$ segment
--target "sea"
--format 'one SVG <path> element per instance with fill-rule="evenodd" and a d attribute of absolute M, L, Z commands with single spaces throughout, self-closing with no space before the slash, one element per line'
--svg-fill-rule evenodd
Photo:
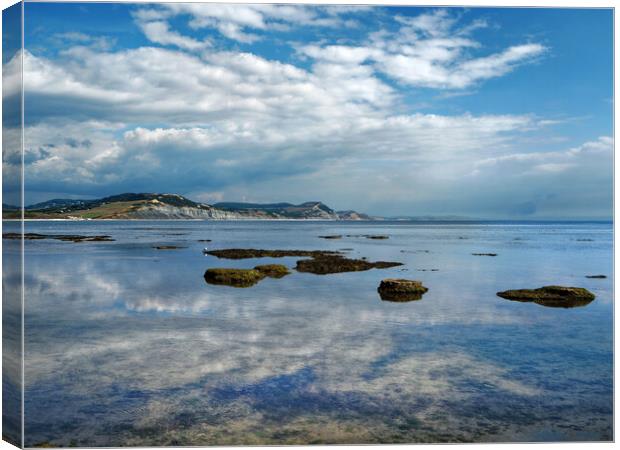
<path fill-rule="evenodd" d="M 488 222 L 202 221 L 27 221 L 24 232 L 47 234 L 110 235 L 111 242 L 67 242 L 52 239 L 24 241 L 24 425 L 26 446 L 186 446 L 279 444 L 604 441 L 613 440 L 613 230 L 612 223 Z M 296 257 L 231 260 L 203 254 L 207 250 L 234 248 L 333 250 L 352 258 L 403 262 L 402 266 L 358 272 L 319 275 L 294 271 Z M 536 288 L 548 285 L 578 286 L 589 289 L 597 299 L 582 307 L 560 308 L 502 299 L 495 294 L 506 289 Z M 293 273 L 280 279 L 267 278 L 247 288 L 207 284 L 203 276 L 207 268 L 247 268 L 270 263 L 285 264 Z M 19 303 L 9 303 L 20 293 L 20 241 L 3 239 L 5 320 L 20 319 Z M 400 303 L 382 300 L 376 289 L 385 278 L 420 280 L 429 290 L 420 300 Z M 5 370 L 4 397 L 18 402 L 19 370 Z M 5 434 L 17 433 L 18 420 L 5 416 Z M 20 231 L 20 223 L 4 221 L 4 232 Z M 5 340 L 5 355 L 19 341 Z M 368 239 L 365 235 L 387 235 L 388 239 Z M 323 235 L 342 235 L 340 239 L 322 239 Z M 163 251 L 156 246 L 180 246 Z M 477 256 L 472 253 L 496 253 L 492 256 Z"/>

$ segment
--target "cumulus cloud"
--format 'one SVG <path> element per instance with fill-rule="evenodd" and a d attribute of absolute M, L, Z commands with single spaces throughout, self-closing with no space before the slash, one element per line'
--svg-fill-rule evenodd
<path fill-rule="evenodd" d="M 459 27 L 457 18 L 442 9 L 412 17 L 396 17 L 402 25 L 396 32 L 384 30 L 371 34 L 370 42 L 361 46 L 351 45 L 319 45 L 313 44 L 300 46 L 297 51 L 316 60 L 342 64 L 358 64 L 369 62 L 379 71 L 407 85 L 440 89 L 464 89 L 482 81 L 504 75 L 522 64 L 530 62 L 544 54 L 547 48 L 537 43 L 529 43 L 512 46 L 500 52 L 484 56 L 475 57 L 464 51 L 478 49 L 483 45 L 468 36 L 475 30 L 486 26 L 485 22 L 478 20 Z"/>
<path fill-rule="evenodd" d="M 140 189 L 153 190 L 153 183 L 161 184 L 158 190 L 187 189 L 190 183 L 201 184 L 210 191 L 233 185 L 242 180 L 264 180 L 302 173 L 315 173 L 344 160 L 358 164 L 369 158 L 413 163 L 432 160 L 448 160 L 489 148 L 505 145 L 511 134 L 536 126 L 535 118 L 525 115 L 449 116 L 421 114 L 394 114 L 399 99 L 394 89 L 373 75 L 369 68 L 359 65 L 348 71 L 326 62 L 308 70 L 248 53 L 211 51 L 201 56 L 159 48 L 144 48 L 106 53 L 80 48 L 66 51 L 63 63 L 25 53 L 25 70 L 29 105 L 27 151 L 39 157 L 30 164 L 31 186 L 62 182 L 93 194 L 103 187 L 111 191 L 128 188 L 130 183 L 141 183 Z M 66 144 L 67 136 L 82 142 L 84 135 L 91 136 L 89 148 L 77 149 Z M 142 123 L 161 121 L 163 116 L 167 125 L 163 127 L 145 127 Z M 68 102 L 75 106 L 71 109 L 53 107 Z M 44 148 L 47 156 L 41 159 L 39 148 Z M 104 67 L 118 67 L 116 71 L 105 71 Z"/>
<path fill-rule="evenodd" d="M 341 15 L 366 10 L 366 8 L 353 6 L 329 7 L 296 5 L 242 4 L 228 4 L 170 3 L 152 7 L 140 8 L 133 14 L 140 24 L 156 23 L 163 24 L 162 20 L 167 20 L 173 17 L 180 16 L 188 17 L 188 26 L 195 30 L 208 28 L 217 30 L 221 35 L 229 39 L 243 43 L 253 43 L 262 37 L 251 30 L 264 31 L 269 30 L 288 31 L 292 25 L 323 27 L 354 26 L 355 22 L 350 19 L 341 18 Z M 145 30 L 146 36 L 155 43 L 166 44 L 154 38 Z"/>
<path fill-rule="evenodd" d="M 290 45 L 303 60 L 266 58 L 257 51 L 241 51 L 186 32 L 232 22 L 242 33 L 278 33 L 287 27 L 330 26 L 329 21 L 348 21 L 352 14 L 363 14 L 363 8 L 259 5 L 171 4 L 133 9 L 134 21 L 155 45 L 115 50 L 86 45 L 93 38 L 79 33 L 64 32 L 63 39 L 72 43 L 52 58 L 25 50 L 24 61 L 27 118 L 26 157 L 30 194 L 35 197 L 48 192 L 95 196 L 126 191 L 171 191 L 204 197 L 215 191 L 223 199 L 245 198 L 256 201 L 321 199 L 340 209 L 356 208 L 384 214 L 436 209 L 439 198 L 445 207 L 473 207 L 475 196 L 489 189 L 481 174 L 494 161 L 527 151 L 527 134 L 558 124 L 556 120 L 532 114 L 427 114 L 416 111 L 404 98 L 411 86 L 433 87 L 447 93 L 505 74 L 546 50 L 538 43 L 519 44 L 484 56 L 482 43 L 472 38 L 474 31 L 488 25 L 483 20 L 467 21 L 442 9 L 414 16 L 397 17 L 393 25 L 368 34 L 363 44 L 333 39 Z M 20 85 L 20 53 L 4 65 L 4 97 L 18 96 Z M 575 161 L 549 160 L 528 167 L 528 172 L 555 175 L 575 169 Z M 186 19 L 188 27 L 182 33 L 171 26 Z M 286 185 L 287 198 L 273 198 Z M 518 161 L 505 159 L 505 164 L 514 164 L 511 174 L 518 168 Z M 359 185 L 365 186 L 370 194 L 359 196 Z M 592 157 L 606 162 L 606 153 Z"/>
<path fill-rule="evenodd" d="M 139 26 L 149 40 L 155 43 L 166 45 L 170 45 L 189 50 L 198 50 L 203 49 L 212 45 L 207 41 L 200 41 L 180 34 L 174 31 L 170 30 L 168 23 L 164 21 L 148 21 L 144 22 L 139 22 Z"/>

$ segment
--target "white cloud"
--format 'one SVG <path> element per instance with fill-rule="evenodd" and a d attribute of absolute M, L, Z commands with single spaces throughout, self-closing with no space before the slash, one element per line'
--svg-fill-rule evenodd
<path fill-rule="evenodd" d="M 56 192 L 79 189 L 86 194 L 132 190 L 152 190 L 195 193 L 198 184 L 207 192 L 231 192 L 241 183 L 257 193 L 256 186 L 307 174 L 333 174 L 336 167 L 343 173 L 360 174 L 371 189 L 379 185 L 390 198 L 397 189 L 407 192 L 420 187 L 420 178 L 407 179 L 405 174 L 422 170 L 435 173 L 439 163 L 444 177 L 461 176 L 461 166 L 474 157 L 484 158 L 506 150 L 516 134 L 539 126 L 534 117 L 527 115 L 441 115 L 401 113 L 398 92 L 375 76 L 370 66 L 357 63 L 361 56 L 343 57 L 335 46 L 332 59 L 316 63 L 308 70 L 248 53 L 210 50 L 202 55 L 149 47 L 113 52 L 98 52 L 80 46 L 66 50 L 60 62 L 25 53 L 29 116 L 27 147 L 32 160 L 28 168 L 31 189 L 46 186 Z M 394 176 L 388 187 L 362 170 L 370 161 L 387 165 Z M 310 178 L 289 191 L 296 198 L 321 189 Z M 89 136 L 91 146 L 76 148 L 66 144 L 67 137 L 81 141 L 81 136 Z M 335 191 L 355 197 L 358 186 Z M 143 123 L 163 123 L 167 125 L 149 128 Z"/>
<path fill-rule="evenodd" d="M 475 57 L 465 54 L 465 50 L 479 49 L 482 45 L 467 36 L 478 28 L 486 26 L 485 22 L 479 20 L 457 28 L 458 19 L 444 10 L 438 10 L 434 12 L 413 17 L 396 17 L 397 21 L 403 24 L 397 32 L 390 32 L 383 30 L 371 34 L 370 41 L 361 46 L 349 45 L 305 45 L 298 48 L 300 54 L 322 61 L 338 62 L 342 64 L 361 64 L 367 62 L 372 63 L 375 69 L 401 82 L 412 86 L 443 89 L 463 89 L 485 80 L 505 75 L 520 65 L 529 62 L 542 55 L 546 50 L 545 46 L 535 43 L 512 46 L 500 52 L 485 56 Z"/>
<path fill-rule="evenodd" d="M 139 24 L 154 21 L 160 22 L 176 16 L 189 16 L 188 24 L 191 29 L 198 30 L 208 28 L 215 29 L 225 37 L 242 43 L 253 43 L 262 37 L 250 30 L 259 31 L 273 30 L 282 31 L 289 30 L 291 25 L 313 26 L 318 27 L 355 26 L 356 22 L 341 18 L 340 15 L 366 10 L 362 7 L 328 7 L 296 5 L 244 4 L 234 4 L 212 3 L 208 4 L 192 3 L 170 3 L 151 7 L 141 8 L 134 12 L 134 16 Z M 163 43 L 154 39 L 145 31 L 146 36 L 154 42 Z"/>
<path fill-rule="evenodd" d="M 30 188 L 95 196 L 129 190 L 153 190 L 196 194 L 219 192 L 224 199 L 243 198 L 259 201 L 321 199 L 340 209 L 353 208 L 395 213 L 436 208 L 435 202 L 469 209 L 482 188 L 496 193 L 489 181 L 502 182 L 486 169 L 496 164 L 511 177 L 517 173 L 539 178 L 573 173 L 582 161 L 576 157 L 543 157 L 524 164 L 527 134 L 558 122 L 528 114 L 425 114 L 415 111 L 402 97 L 407 88 L 390 82 L 389 77 L 417 86 L 457 89 L 506 73 L 545 49 L 537 43 L 514 46 L 491 55 L 472 57 L 468 52 L 478 52 L 483 45 L 470 37 L 473 30 L 486 25 L 481 21 L 464 24 L 444 11 L 424 17 L 401 19 L 398 31 L 373 33 L 362 46 L 328 41 L 296 46 L 297 53 L 311 60 L 310 67 L 265 58 L 253 53 L 219 49 L 170 29 L 171 16 L 187 14 L 191 19 L 236 24 L 242 33 L 297 23 L 309 23 L 328 18 L 343 19 L 347 9 L 277 8 L 270 5 L 219 6 L 186 4 L 180 6 L 139 8 L 134 19 L 144 26 L 152 41 L 178 48 L 144 47 L 113 51 L 78 45 L 64 49 L 55 60 L 28 52 L 24 53 L 27 117 L 27 170 Z M 3 67 L 5 95 L 19 93 L 19 54 Z M 607 152 L 591 155 L 598 163 L 607 161 Z M 89 146 L 73 146 L 67 142 L 90 140 Z M 274 198 L 274 193 L 286 192 L 287 198 Z M 82 44 L 83 36 L 74 36 L 76 44 Z M 360 196 L 360 185 L 370 194 Z M 586 146 L 606 145 L 604 140 Z"/>
<path fill-rule="evenodd" d="M 189 50 L 200 50 L 210 46 L 211 44 L 207 41 L 199 41 L 170 30 L 168 23 L 164 21 L 150 21 L 146 22 L 137 22 L 148 39 L 153 42 L 164 45 L 172 45 Z"/>
<path fill-rule="evenodd" d="M 613 138 L 606 136 L 601 136 L 595 141 L 587 142 L 581 145 L 567 150 L 553 151 L 533 151 L 526 153 L 517 153 L 505 155 L 493 158 L 484 159 L 475 163 L 478 168 L 491 166 L 496 167 L 499 165 L 509 163 L 514 167 L 514 163 L 520 164 L 527 170 L 542 166 L 547 167 L 548 171 L 560 171 L 567 168 L 576 166 L 589 160 L 596 159 L 601 156 L 611 156 L 614 143 Z"/>

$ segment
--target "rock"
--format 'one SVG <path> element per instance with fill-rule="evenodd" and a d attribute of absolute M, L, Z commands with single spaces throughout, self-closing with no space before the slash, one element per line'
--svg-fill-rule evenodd
<path fill-rule="evenodd" d="M 372 262 L 362 259 L 353 259 L 345 258 L 339 255 L 321 255 L 310 259 L 297 261 L 296 270 L 300 272 L 305 272 L 323 275 L 327 274 L 358 271 L 365 271 L 374 268 L 388 268 L 402 265 L 402 263 L 396 262 L 390 262 L 382 261 Z"/>
<path fill-rule="evenodd" d="M 378 291 L 382 300 L 396 302 L 406 302 L 421 299 L 423 294 L 427 292 L 428 288 L 424 287 L 420 281 L 401 279 L 385 279 L 381 281 Z"/>
<path fill-rule="evenodd" d="M 235 287 L 249 287 L 254 285 L 267 276 L 258 270 L 252 269 L 217 268 L 211 268 L 206 271 L 204 275 L 205 281 L 210 284 L 221 285 L 225 285 Z"/>
<path fill-rule="evenodd" d="M 373 268 L 388 268 L 402 265 L 402 263 L 381 261 L 373 262 L 362 259 L 353 259 L 345 258 L 340 252 L 330 251 L 288 250 L 235 249 L 223 249 L 221 250 L 212 250 L 204 253 L 220 258 L 235 259 L 255 258 L 270 257 L 274 258 L 285 257 L 308 257 L 312 259 L 297 260 L 296 270 L 300 272 L 305 272 L 317 274 L 325 274 L 356 271 L 362 271 L 369 270 Z"/>
<path fill-rule="evenodd" d="M 326 239 L 341 239 L 342 237 L 342 235 L 321 235 L 323 236 L 318 236 L 319 238 Z"/>
<path fill-rule="evenodd" d="M 49 235 L 44 235 L 33 233 L 25 233 L 23 236 L 24 239 L 28 240 L 28 239 L 32 240 L 41 239 L 47 239 Z M 3 233 L 3 239 L 22 239 L 22 234 L 20 233 Z"/>
<path fill-rule="evenodd" d="M 389 239 L 389 236 L 383 235 L 366 235 L 365 237 L 368 239 L 373 239 L 378 240 Z"/>
<path fill-rule="evenodd" d="M 212 240 L 210 239 L 199 239 L 198 242 L 212 242 Z"/>
<path fill-rule="evenodd" d="M 286 266 L 279 264 L 268 264 L 266 265 L 259 265 L 253 268 L 257 271 L 268 277 L 275 278 L 281 278 L 291 273 Z"/>
<path fill-rule="evenodd" d="M 110 236 L 106 235 L 85 236 L 83 235 L 58 235 L 50 234 L 52 235 L 33 233 L 26 233 L 22 236 L 26 240 L 33 240 L 52 239 L 64 241 L 79 242 L 111 241 L 115 241 Z M 3 239 L 22 239 L 21 233 L 3 233 Z"/>
<path fill-rule="evenodd" d="M 171 245 L 164 245 L 160 246 L 154 246 L 153 248 L 160 250 L 168 250 L 179 249 L 188 248 L 186 247 L 177 246 Z"/>
<path fill-rule="evenodd" d="M 108 236 L 95 236 L 88 238 L 82 240 L 87 241 L 96 242 L 105 241 L 114 241 L 114 239 L 112 239 Z"/>
<path fill-rule="evenodd" d="M 489 256 L 494 257 L 498 255 L 495 253 L 472 253 L 472 255 L 477 256 Z"/>
<path fill-rule="evenodd" d="M 252 249 L 221 249 L 219 250 L 212 250 L 205 252 L 208 254 L 218 258 L 231 259 L 244 259 L 270 257 L 274 258 L 287 257 L 315 257 L 327 255 L 338 255 L 340 252 L 318 250 L 314 251 L 304 250 L 274 250 Z"/>
<path fill-rule="evenodd" d="M 497 293 L 497 296 L 510 300 L 525 302 L 533 302 L 543 306 L 568 308 L 587 305 L 595 299 L 595 295 L 586 289 L 577 287 L 550 286 L 547 286 L 536 289 L 528 289 L 510 290 Z"/>
<path fill-rule="evenodd" d="M 605 279 L 608 278 L 604 275 L 587 275 L 586 278 L 593 279 Z"/>

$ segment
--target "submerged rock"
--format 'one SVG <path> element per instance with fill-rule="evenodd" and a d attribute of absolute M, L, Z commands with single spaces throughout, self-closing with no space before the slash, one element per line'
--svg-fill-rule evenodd
<path fill-rule="evenodd" d="M 317 237 L 325 239 L 341 239 L 342 237 L 342 235 L 322 235 Z"/>
<path fill-rule="evenodd" d="M 213 268 L 211 269 L 207 269 L 204 275 L 205 281 L 210 284 L 221 285 L 226 285 L 236 287 L 249 287 L 254 285 L 267 276 L 258 270 L 252 269 L 217 268 Z"/>
<path fill-rule="evenodd" d="M 366 235 L 365 237 L 368 239 L 373 239 L 378 240 L 389 239 L 389 236 L 385 235 Z"/>
<path fill-rule="evenodd" d="M 605 279 L 608 278 L 604 275 L 587 275 L 586 278 L 593 279 Z"/>
<path fill-rule="evenodd" d="M 107 241 L 115 241 L 110 236 L 106 235 L 84 236 L 86 235 L 64 235 L 48 234 L 28 233 L 24 233 L 23 238 L 26 240 L 33 240 L 52 239 L 64 241 L 77 242 L 84 242 Z M 3 233 L 3 239 L 22 239 L 22 234 L 20 233 Z"/>
<path fill-rule="evenodd" d="M 257 271 L 268 277 L 275 278 L 281 278 L 291 273 L 286 266 L 279 264 L 267 264 L 265 265 L 259 265 L 253 268 Z"/>
<path fill-rule="evenodd" d="M 595 299 L 595 295 L 586 289 L 578 287 L 548 286 L 535 289 L 528 289 L 510 290 L 496 293 L 498 296 L 509 300 L 525 302 L 533 302 L 543 306 L 568 308 L 587 305 Z"/>
<path fill-rule="evenodd" d="M 224 259 L 244 259 L 270 257 L 274 258 L 287 257 L 315 257 L 327 255 L 338 255 L 340 252 L 331 251 L 315 250 L 311 251 L 307 250 L 275 250 L 253 249 L 221 249 L 217 250 L 211 250 L 204 253 Z"/>
<path fill-rule="evenodd" d="M 425 293 L 429 290 L 419 281 L 403 279 L 385 279 L 381 281 L 380 285 L 377 289 L 382 300 L 396 302 L 407 302 L 421 299 L 424 293 Z"/>
<path fill-rule="evenodd" d="M 383 261 L 371 262 L 364 259 L 352 259 L 343 257 L 339 255 L 321 255 L 310 259 L 297 261 L 296 270 L 300 272 L 306 272 L 316 274 L 327 274 L 369 270 L 375 268 L 388 268 L 403 265 L 399 262 L 391 262 Z"/>
<path fill-rule="evenodd" d="M 160 250 L 168 250 L 179 249 L 188 248 L 186 247 L 170 245 L 162 245 L 160 246 L 154 246 L 153 248 Z"/>

